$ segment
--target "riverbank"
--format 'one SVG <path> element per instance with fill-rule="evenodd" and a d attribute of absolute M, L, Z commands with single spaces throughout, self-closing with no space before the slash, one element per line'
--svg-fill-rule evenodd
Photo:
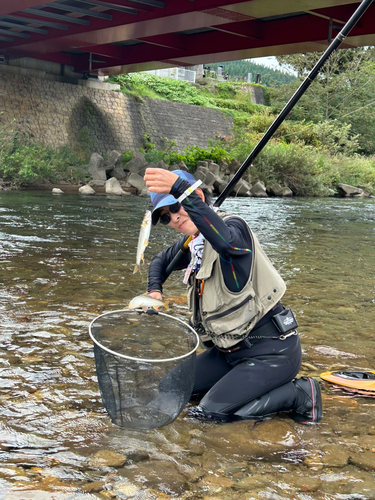
<path fill-rule="evenodd" d="M 40 182 L 33 182 L 21 188 L 25 190 L 51 190 L 54 194 L 77 193 L 84 195 L 133 195 L 148 196 L 148 191 L 143 178 L 146 169 L 150 167 L 172 170 L 189 170 L 185 163 L 181 160 L 177 164 L 168 165 L 162 159 L 156 162 L 148 162 L 144 153 L 134 152 L 128 156 L 126 163 L 120 152 L 112 151 L 106 160 L 100 155 L 96 153 L 92 154 L 85 175 L 83 167 L 79 170 L 87 180 L 79 183 L 65 182 L 54 183 L 46 181 Z M 219 196 L 223 191 L 241 166 L 238 161 L 221 159 L 216 163 L 211 159 L 199 160 L 192 170 L 195 178 L 201 182 L 201 188 L 214 197 Z M 260 180 L 251 166 L 249 171 L 233 186 L 231 191 L 228 195 L 232 197 L 254 197 L 258 198 L 279 197 L 291 197 L 297 195 L 309 195 L 309 192 L 296 193 L 285 183 L 279 183 L 272 180 L 266 183 Z M 367 198 L 372 197 L 371 191 L 363 186 L 353 186 L 343 183 L 337 183 L 334 189 L 328 188 L 321 194 L 330 197 Z M 0 189 L 12 189 L 10 181 L 5 187 L 0 178 Z"/>

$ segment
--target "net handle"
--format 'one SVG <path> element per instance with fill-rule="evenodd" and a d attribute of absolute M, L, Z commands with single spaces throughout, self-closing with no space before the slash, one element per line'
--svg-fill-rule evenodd
<path fill-rule="evenodd" d="M 125 359 L 139 362 L 156 363 L 169 362 L 178 360 L 183 359 L 193 354 L 197 349 L 199 345 L 199 337 L 195 330 L 189 325 L 183 321 L 178 318 L 176 318 L 165 313 L 159 312 L 157 314 L 182 323 L 185 327 L 189 328 L 194 334 L 196 339 L 196 346 L 190 352 L 183 355 L 172 358 L 162 359 L 157 360 L 140 358 L 136 358 L 118 353 L 104 346 L 96 339 L 94 337 L 92 333 L 92 327 L 95 321 L 104 316 L 124 312 L 132 312 L 127 309 L 122 309 L 104 313 L 98 316 L 90 323 L 89 328 L 89 334 L 93 342 L 99 347 L 112 355 L 120 357 Z"/>

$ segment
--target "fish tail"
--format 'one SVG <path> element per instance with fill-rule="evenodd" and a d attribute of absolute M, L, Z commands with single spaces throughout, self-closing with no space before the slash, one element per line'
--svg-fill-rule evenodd
<path fill-rule="evenodd" d="M 133 274 L 135 274 L 139 271 L 140 273 L 140 266 L 137 264 L 136 264 L 133 271 Z"/>

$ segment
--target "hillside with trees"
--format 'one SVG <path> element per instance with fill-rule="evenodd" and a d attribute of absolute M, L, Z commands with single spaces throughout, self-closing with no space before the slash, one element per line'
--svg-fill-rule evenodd
<path fill-rule="evenodd" d="M 237 82 L 243 81 L 247 82 L 249 72 L 252 76 L 252 82 L 256 82 L 257 75 L 260 75 L 260 79 L 259 83 L 269 87 L 274 86 L 278 87 L 279 86 L 290 83 L 296 80 L 296 77 L 285 71 L 275 69 L 259 64 L 253 62 L 249 60 L 241 60 L 237 61 L 233 61 L 210 64 L 204 65 L 212 71 L 218 72 L 219 67 L 222 67 L 222 72 L 228 77 L 227 80 Z"/>

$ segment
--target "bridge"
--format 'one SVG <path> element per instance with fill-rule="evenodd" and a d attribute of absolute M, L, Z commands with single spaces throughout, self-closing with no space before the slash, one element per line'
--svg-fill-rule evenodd
<path fill-rule="evenodd" d="M 74 72 L 101 76 L 180 66 L 187 67 L 198 64 L 324 50 L 360 4 L 349 0 L 0 0 L 0 63 L 7 64 L 27 58 L 55 63 L 73 68 Z M 342 46 L 348 48 L 375 44 L 375 5 L 373 4 L 352 31 Z"/>

